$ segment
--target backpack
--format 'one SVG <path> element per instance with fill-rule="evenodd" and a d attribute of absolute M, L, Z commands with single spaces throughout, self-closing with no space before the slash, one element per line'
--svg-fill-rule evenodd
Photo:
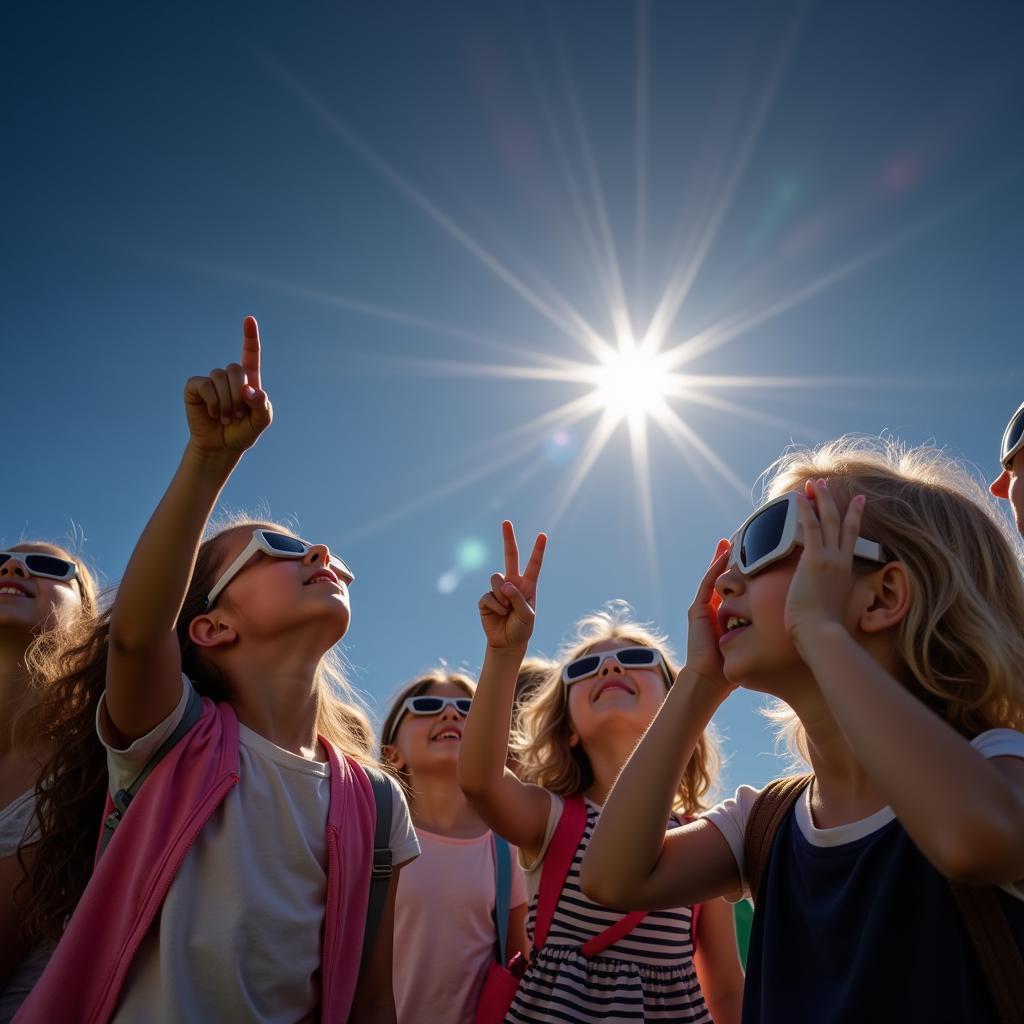
<path fill-rule="evenodd" d="M 1024 961 L 999 902 L 996 886 L 976 886 L 947 880 L 959 913 L 970 938 L 1001 1020 L 1005 1024 L 1024 1024 Z M 751 898 L 756 907 L 757 894 L 779 826 L 814 776 L 806 774 L 776 780 L 768 784 L 756 797 L 747 821 L 744 837 L 744 859 Z"/>
<path fill-rule="evenodd" d="M 393 789 L 383 771 L 369 766 L 362 766 L 371 785 L 377 810 L 367 912 L 360 966 L 360 972 L 365 967 L 375 939 L 386 900 L 392 874 L 392 853 L 390 849 L 390 837 L 393 809 Z M 186 708 L 180 723 L 126 789 L 119 790 L 112 798 L 115 808 L 105 821 L 96 856 L 97 863 L 101 858 L 130 804 L 145 781 L 160 761 L 199 720 L 202 712 L 202 697 L 191 686 Z"/>

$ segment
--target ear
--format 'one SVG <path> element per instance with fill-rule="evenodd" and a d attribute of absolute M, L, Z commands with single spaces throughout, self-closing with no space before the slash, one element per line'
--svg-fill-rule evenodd
<path fill-rule="evenodd" d="M 235 629 L 216 616 L 203 614 L 198 616 L 192 620 L 189 626 L 189 637 L 197 647 L 210 648 L 224 647 L 237 641 L 238 635 Z"/>
<path fill-rule="evenodd" d="M 382 745 L 382 755 L 391 766 L 400 771 L 405 770 L 406 766 L 404 761 L 397 747 L 392 744 Z"/>
<path fill-rule="evenodd" d="M 912 587 L 904 564 L 895 560 L 865 579 L 868 589 L 859 614 L 858 625 L 864 633 L 881 633 L 898 625 L 905 618 L 910 606 Z"/>

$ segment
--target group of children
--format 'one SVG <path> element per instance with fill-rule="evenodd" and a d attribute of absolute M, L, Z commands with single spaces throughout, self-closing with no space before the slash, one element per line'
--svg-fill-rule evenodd
<path fill-rule="evenodd" d="M 716 552 L 689 608 L 686 659 L 680 667 L 664 638 L 614 605 L 584 619 L 554 662 L 527 660 L 546 539 L 540 534 L 524 567 L 510 522 L 503 525 L 504 565 L 478 603 L 486 650 L 478 681 L 438 668 L 398 692 L 375 738 L 332 652 L 349 627 L 352 573 L 340 556 L 272 521 L 234 521 L 211 533 L 208 522 L 228 477 L 273 418 L 261 377 L 258 326 L 245 319 L 241 361 L 185 384 L 189 439 L 179 467 L 135 548 L 113 600 L 101 607 L 89 569 L 65 549 L 21 542 L 0 555 L 0 1022 L 384 1021 L 406 1024 L 634 1021 L 1013 1021 L 1024 1011 L 1024 597 L 1020 545 L 967 473 L 936 450 L 846 439 L 785 455 L 770 471 L 764 502 Z M 806 773 L 709 805 L 720 760 L 709 721 L 737 685 L 772 696 L 772 717 Z M 995 493 L 1012 498 L 1024 447 L 1024 406 L 1008 426 Z M 745 976 L 738 959 L 732 903 L 749 896 L 756 906 Z"/>

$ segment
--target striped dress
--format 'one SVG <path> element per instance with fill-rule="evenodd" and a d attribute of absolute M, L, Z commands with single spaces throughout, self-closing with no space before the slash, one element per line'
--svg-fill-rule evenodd
<path fill-rule="evenodd" d="M 546 944 L 536 955 L 519 986 L 505 1024 L 538 1024 L 542 1022 L 571 1022 L 575 1024 L 636 1021 L 663 1021 L 681 1024 L 711 1021 L 694 969 L 690 907 L 649 913 L 632 932 L 589 961 L 579 951 L 580 946 L 624 916 L 589 900 L 579 888 L 579 870 L 601 809 L 587 800 L 587 824 L 556 909 Z M 528 926 L 531 936 L 534 931 L 537 907 L 537 894 L 530 900 Z"/>

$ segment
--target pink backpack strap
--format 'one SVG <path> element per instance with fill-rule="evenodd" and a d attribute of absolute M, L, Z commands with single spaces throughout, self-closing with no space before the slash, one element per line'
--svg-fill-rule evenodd
<path fill-rule="evenodd" d="M 582 796 L 565 797 L 562 814 L 545 856 L 538 896 L 538 905 L 534 938 L 534 950 L 539 950 L 545 943 L 559 898 L 586 828 L 587 818 L 586 807 Z M 588 958 L 595 956 L 633 930 L 646 915 L 646 911 L 634 911 L 589 940 L 581 948 L 581 953 Z"/>
<path fill-rule="evenodd" d="M 542 869 L 534 934 L 534 948 L 539 950 L 545 943 L 559 898 L 586 827 L 587 815 L 583 799 L 578 796 L 565 798 L 562 813 L 546 852 Z"/>

